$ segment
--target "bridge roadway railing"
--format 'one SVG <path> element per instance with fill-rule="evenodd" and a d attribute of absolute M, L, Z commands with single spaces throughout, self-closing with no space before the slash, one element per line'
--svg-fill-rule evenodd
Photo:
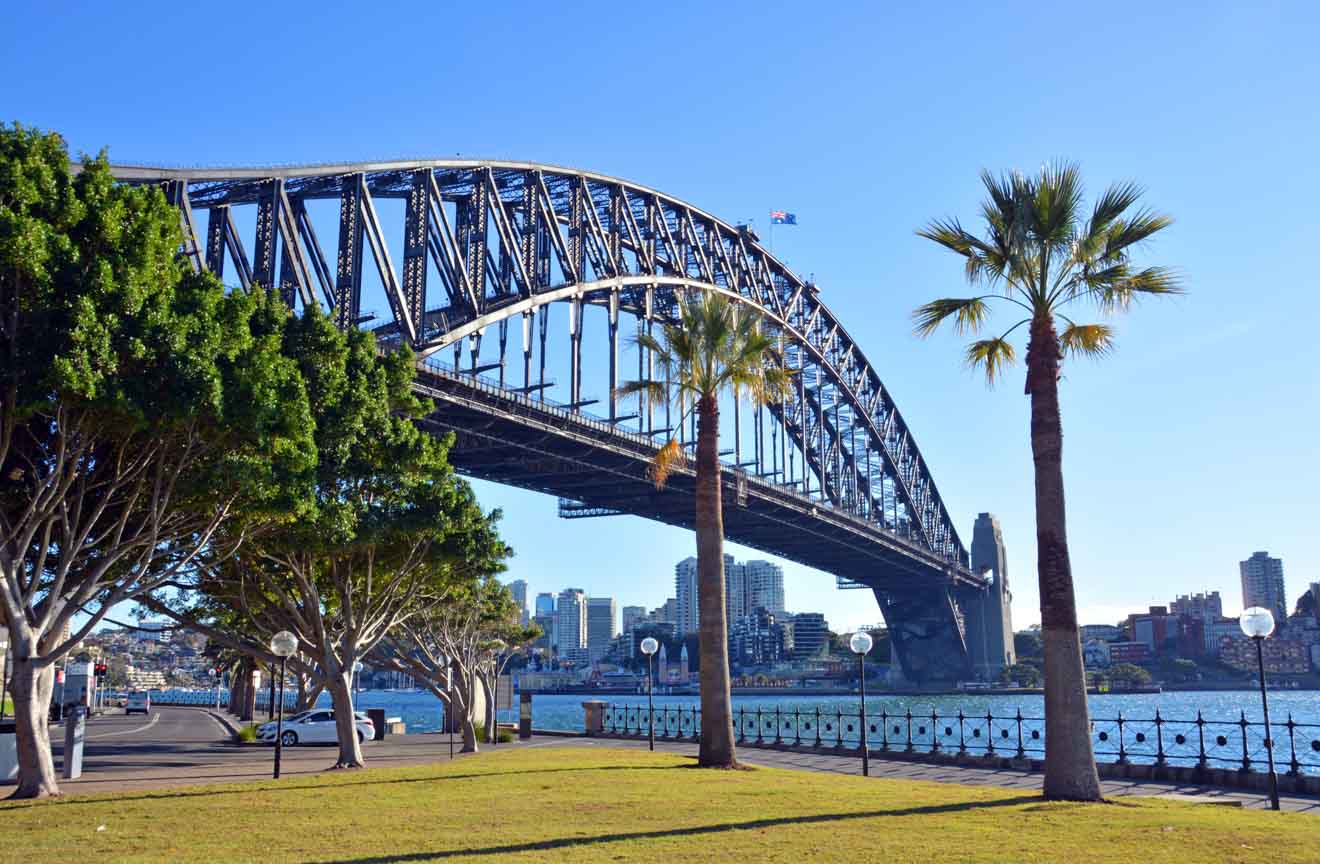
<path fill-rule="evenodd" d="M 1263 721 L 1248 720 L 1242 711 L 1237 719 L 1206 719 L 1199 710 L 1195 717 L 1164 717 L 1157 708 L 1153 716 L 1125 715 L 1092 718 L 1092 743 L 1098 763 L 1184 770 L 1167 772 L 1169 778 L 1255 787 L 1265 775 L 1268 744 L 1273 751 L 1277 770 L 1286 777 L 1306 779 L 1293 785 L 1294 791 L 1320 792 L 1320 723 L 1295 721 L 1290 712 L 1284 722 L 1271 722 L 1268 737 Z M 989 712 L 891 712 L 883 708 L 867 711 L 865 719 L 869 754 L 921 761 L 943 761 L 971 757 L 1038 763 L 1045 755 L 1045 718 L 1023 714 L 1019 708 L 1012 715 Z M 738 706 L 734 710 L 735 736 L 742 746 L 861 754 L 862 718 L 858 706 L 836 705 L 786 708 L 779 704 L 771 708 Z M 658 740 L 699 741 L 701 724 L 699 706 L 657 706 L 649 711 L 645 704 L 609 703 L 602 718 L 604 736 L 645 739 L 652 723 Z M 1243 775 L 1235 780 L 1210 774 L 1216 771 Z"/>
<path fill-rule="evenodd" d="M 742 469 L 722 463 L 725 486 L 735 488 L 741 483 L 748 491 L 809 516 L 828 519 L 901 551 L 930 568 L 947 572 L 965 583 L 983 586 L 983 581 L 960 564 L 946 560 L 915 540 L 884 528 L 828 502 L 811 498 L 788 487 L 749 475 Z M 623 429 L 606 419 L 570 405 L 508 389 L 496 379 L 489 376 L 459 370 L 453 365 L 432 355 L 418 362 L 419 384 L 426 386 L 424 376 L 429 374 L 539 413 L 590 431 L 601 443 L 608 445 L 626 442 L 633 451 L 649 460 L 659 449 L 652 436 Z M 691 458 L 686 458 L 681 470 L 691 474 L 694 470 Z"/>

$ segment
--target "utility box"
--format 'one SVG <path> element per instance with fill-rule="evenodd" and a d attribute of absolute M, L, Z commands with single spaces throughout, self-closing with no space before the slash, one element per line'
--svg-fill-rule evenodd
<path fill-rule="evenodd" d="M 18 773 L 18 765 L 16 741 L 16 725 L 13 721 L 0 722 L 0 783 L 16 782 Z"/>
<path fill-rule="evenodd" d="M 65 779 L 78 779 L 81 775 L 86 729 L 86 709 L 81 706 L 76 706 L 71 708 L 65 717 L 65 734 L 61 777 Z"/>

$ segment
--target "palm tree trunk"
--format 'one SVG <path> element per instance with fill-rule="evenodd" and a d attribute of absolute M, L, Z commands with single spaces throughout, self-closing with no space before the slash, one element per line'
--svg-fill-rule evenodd
<path fill-rule="evenodd" d="M 723 532 L 718 443 L 719 412 L 716 397 L 708 396 L 698 402 L 698 425 L 695 493 L 700 649 L 700 697 L 702 714 L 699 765 L 710 767 L 737 767 L 732 721 L 730 678 L 728 661 L 725 583 L 723 565 Z"/>
<path fill-rule="evenodd" d="M 1067 543 L 1065 501 L 1062 468 L 1062 436 L 1058 389 L 1060 346 L 1051 316 L 1040 316 L 1033 321 L 1027 359 L 1027 391 L 1031 398 L 1031 436 L 1035 475 L 1038 570 L 1045 677 L 1046 752 L 1043 794 L 1048 799 L 1102 801 L 1093 751 L 1074 590 Z"/>

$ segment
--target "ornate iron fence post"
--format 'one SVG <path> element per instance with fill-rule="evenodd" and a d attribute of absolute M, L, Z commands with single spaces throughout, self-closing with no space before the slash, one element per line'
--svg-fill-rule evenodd
<path fill-rule="evenodd" d="M 760 705 L 758 705 L 756 711 L 756 721 L 757 733 L 756 744 L 760 746 L 763 742 L 763 737 L 762 733 L 763 729 L 762 710 Z"/>
<path fill-rule="evenodd" d="M 818 704 L 815 708 L 815 719 L 814 730 L 815 734 L 814 747 L 819 748 L 822 746 L 822 740 L 820 734 L 820 707 Z"/>
<path fill-rule="evenodd" d="M 1205 721 L 1200 710 L 1198 710 L 1196 722 L 1198 733 L 1199 746 L 1198 767 L 1202 769 L 1206 769 L 1208 762 L 1208 757 L 1205 749 L 1204 730 Z"/>
<path fill-rule="evenodd" d="M 1289 711 L 1286 727 L 1288 731 L 1288 735 L 1290 751 L 1290 758 L 1288 776 L 1298 776 L 1300 772 L 1300 764 L 1297 758 L 1294 736 L 1294 732 L 1296 725 Z"/>
<path fill-rule="evenodd" d="M 836 740 L 835 749 L 842 749 L 843 742 L 842 717 L 841 708 L 836 707 L 836 721 L 835 726 Z"/>
<path fill-rule="evenodd" d="M 886 709 L 882 705 L 881 718 L 881 727 L 882 741 L 881 752 L 888 752 L 889 746 L 887 738 L 888 734 L 888 717 Z"/>
<path fill-rule="evenodd" d="M 1250 762 L 1247 738 L 1248 722 L 1245 718 L 1245 712 L 1241 710 L 1239 724 L 1241 732 L 1242 754 L 1242 770 L 1247 772 L 1250 768 Z M 1266 730 L 1266 735 L 1268 739 L 1268 730 Z"/>
<path fill-rule="evenodd" d="M 986 721 L 987 719 L 987 756 L 994 756 L 995 752 L 994 743 L 993 716 L 991 712 L 987 709 Z"/>
<path fill-rule="evenodd" d="M 912 735 L 912 716 L 910 708 L 905 709 L 906 719 L 906 752 L 910 753 L 914 751 Z"/>
<path fill-rule="evenodd" d="M 1017 758 L 1024 759 L 1026 756 L 1022 732 L 1022 724 L 1023 718 L 1021 714 L 1020 706 L 1015 709 L 1015 715 L 1017 739 Z"/>
<path fill-rule="evenodd" d="M 1155 717 L 1154 722 L 1156 727 L 1157 739 L 1157 756 L 1156 765 L 1163 766 L 1166 762 L 1163 745 L 1162 726 L 1164 722 L 1161 717 L 1160 711 L 1157 706 L 1155 713 Z"/>
<path fill-rule="evenodd" d="M 800 708 L 795 702 L 794 719 L 794 725 L 795 737 L 794 746 L 801 746 L 801 725 Z"/>
<path fill-rule="evenodd" d="M 745 740 L 745 723 L 744 708 L 740 707 L 738 710 L 738 732 L 737 739 L 739 743 L 743 743 Z"/>
<path fill-rule="evenodd" d="M 1124 736 L 1124 720 L 1122 712 L 1118 711 L 1117 720 L 1119 743 L 1119 753 L 1118 764 L 1127 764 Z"/>
<path fill-rule="evenodd" d="M 959 755 L 966 755 L 964 721 L 964 715 L 962 710 L 960 707 L 958 712 L 959 732 Z"/>
<path fill-rule="evenodd" d="M 777 745 L 782 745 L 782 717 L 780 704 L 776 703 L 776 715 L 775 722 L 776 726 L 775 730 L 776 732 L 774 744 Z"/>
<path fill-rule="evenodd" d="M 931 719 L 931 734 L 932 738 L 931 753 L 938 753 L 940 749 L 940 743 L 938 729 L 938 720 L 937 713 L 932 708 Z"/>

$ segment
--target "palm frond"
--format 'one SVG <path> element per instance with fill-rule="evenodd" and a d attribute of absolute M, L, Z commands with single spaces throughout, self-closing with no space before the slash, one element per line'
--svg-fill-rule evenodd
<path fill-rule="evenodd" d="M 649 401 L 662 403 L 669 397 L 669 388 L 663 383 L 659 381 L 639 380 L 624 382 L 614 389 L 613 394 L 616 399 L 639 394 L 645 394 Z"/>
<path fill-rule="evenodd" d="M 955 332 L 960 335 L 964 333 L 977 334 L 989 315 L 990 308 L 984 297 L 971 298 L 943 298 L 924 304 L 913 312 L 914 328 L 916 334 L 924 338 L 930 335 L 948 318 L 953 317 Z"/>
<path fill-rule="evenodd" d="M 1060 336 L 1060 342 L 1064 351 L 1075 356 L 1084 356 L 1099 358 L 1110 354 L 1114 347 L 1114 332 L 1111 326 L 1100 324 L 1092 324 L 1080 325 L 1070 322 Z"/>
<path fill-rule="evenodd" d="M 649 469 L 650 476 L 657 490 L 663 489 L 672 470 L 684 461 L 684 452 L 677 439 L 671 438 L 656 454 Z"/>
<path fill-rule="evenodd" d="M 1104 311 L 1125 310 L 1142 295 L 1170 295 L 1183 293 L 1182 280 L 1174 269 L 1162 267 L 1149 267 L 1134 273 L 1129 273 L 1124 265 L 1113 278 L 1096 284 L 1093 290 L 1099 305 Z"/>
<path fill-rule="evenodd" d="M 964 362 L 970 368 L 984 368 L 988 386 L 992 386 L 1008 367 L 1016 363 L 1016 351 L 1012 344 L 1003 337 L 975 341 L 966 347 Z"/>

